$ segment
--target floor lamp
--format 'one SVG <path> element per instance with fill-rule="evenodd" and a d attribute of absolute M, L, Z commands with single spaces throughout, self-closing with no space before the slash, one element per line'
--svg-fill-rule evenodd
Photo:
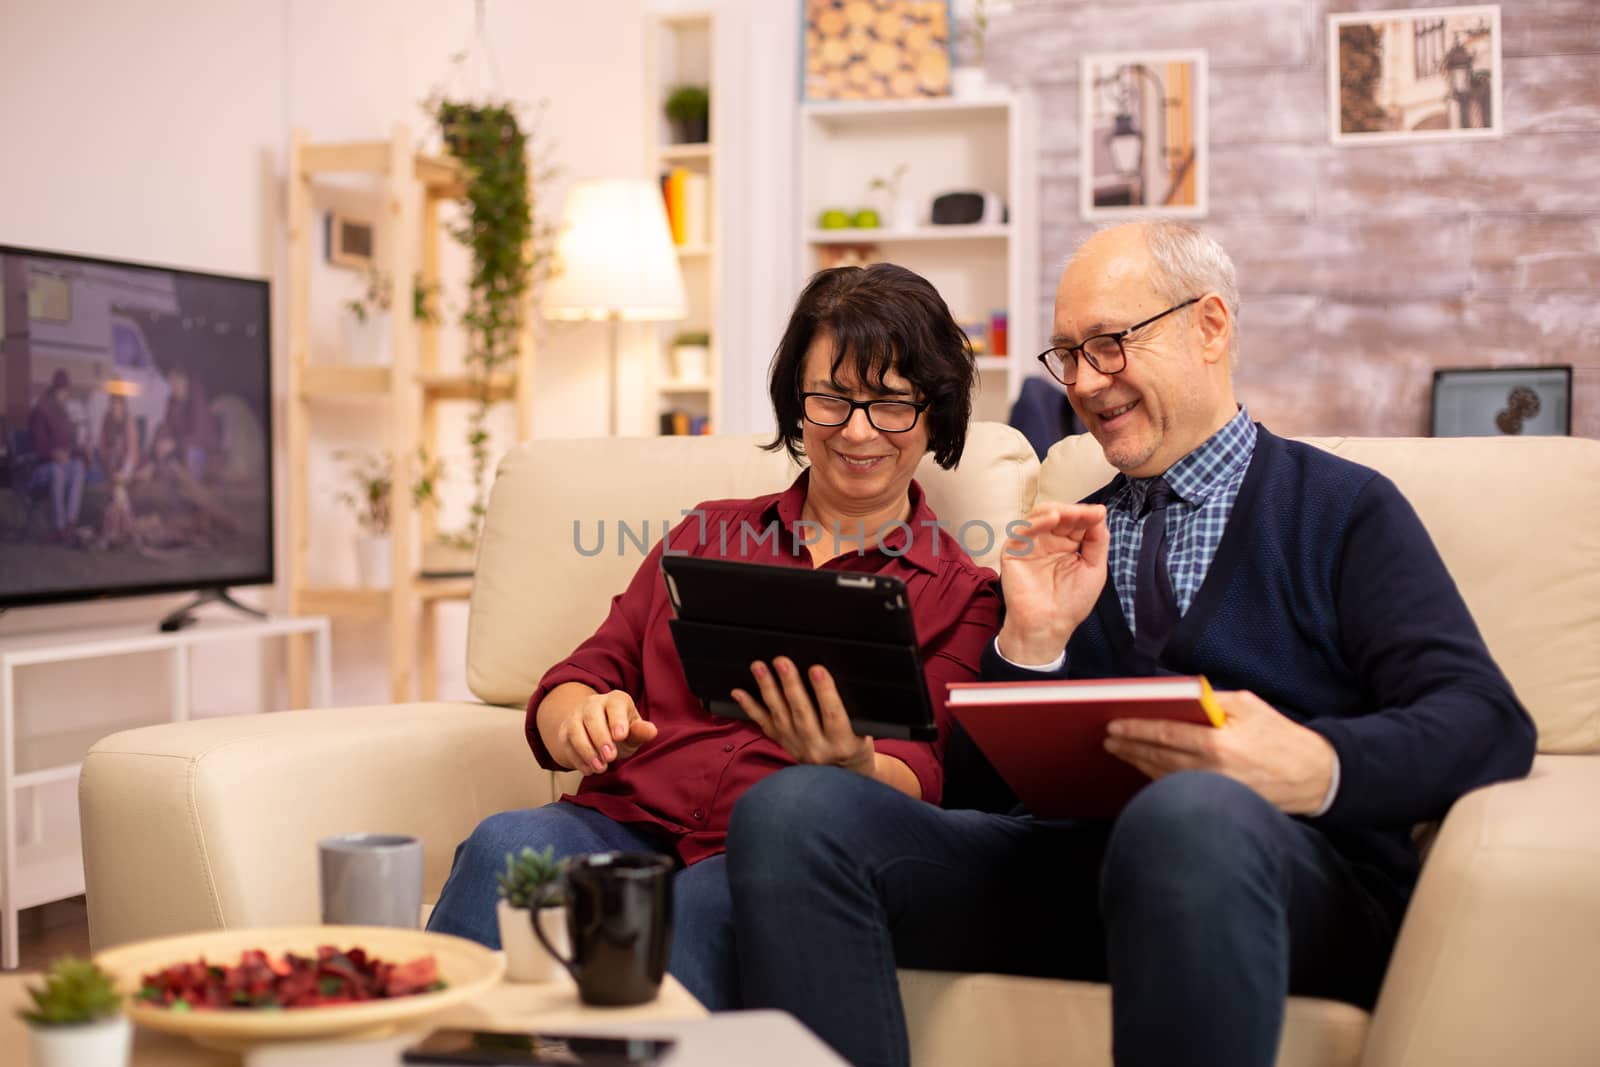
<path fill-rule="evenodd" d="M 618 324 L 622 321 L 670 321 L 686 317 L 685 291 L 676 249 L 670 236 L 660 184 L 642 179 L 580 180 L 567 194 L 556 252 L 559 273 L 544 286 L 543 313 L 552 320 L 605 320 L 608 324 L 608 433 L 618 433 Z"/>

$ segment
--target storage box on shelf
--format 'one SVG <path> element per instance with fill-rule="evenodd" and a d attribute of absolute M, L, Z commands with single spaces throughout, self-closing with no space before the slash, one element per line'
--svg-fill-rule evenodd
<path fill-rule="evenodd" d="M 391 308 L 411 309 L 416 284 L 432 290 L 439 284 L 441 205 L 464 194 L 461 168 L 453 159 L 417 153 L 408 128 L 397 125 L 388 141 L 312 145 L 298 129 L 291 142 L 288 191 L 289 262 L 288 485 L 289 548 L 287 572 L 290 610 L 387 622 L 391 692 L 394 701 L 412 700 L 414 684 L 423 699 L 433 699 L 437 689 L 436 607 L 441 601 L 467 599 L 472 578 L 426 579 L 418 574 L 413 519 L 424 545 L 436 539 L 436 513 L 431 501 L 418 507 L 410 494 L 420 447 L 438 456 L 439 404 L 448 401 L 477 401 L 480 387 L 469 373 L 441 368 L 438 323 L 393 312 L 386 364 L 377 366 L 313 361 L 310 324 L 313 259 L 319 233 L 314 183 L 319 176 L 352 175 L 369 177 L 374 197 L 386 210 L 375 266 L 389 282 Z M 361 399 L 386 406 L 387 440 L 376 446 L 393 460 L 390 517 L 392 572 L 387 588 L 325 585 L 312 580 L 309 514 L 313 497 L 310 470 L 313 412 L 322 402 Z M 528 437 L 532 421 L 533 326 L 525 322 L 514 370 L 493 376 L 487 392 L 491 401 L 514 403 L 518 439 Z M 290 655 L 291 679 L 304 677 L 304 656 Z"/>
<path fill-rule="evenodd" d="M 970 325 L 980 371 L 974 417 L 1004 421 L 1026 375 L 1039 372 L 1032 358 L 1039 334 L 1035 145 L 1031 96 L 997 92 L 984 99 L 931 98 L 914 100 L 814 102 L 801 105 L 801 159 L 800 218 L 802 277 L 839 262 L 895 262 L 923 275 L 938 288 L 958 320 Z M 959 224 L 935 224 L 930 214 L 934 197 L 951 192 L 989 193 L 1003 202 L 1007 214 Z M 994 350 L 991 325 L 999 315 L 1006 324 L 1004 351 Z M 824 215 L 829 223 L 878 221 L 876 226 L 823 226 Z"/>

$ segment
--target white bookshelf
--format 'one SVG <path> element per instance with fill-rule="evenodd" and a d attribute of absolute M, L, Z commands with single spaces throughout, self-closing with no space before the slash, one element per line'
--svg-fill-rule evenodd
<path fill-rule="evenodd" d="M 718 332 L 719 245 L 720 241 L 718 150 L 719 89 L 715 77 L 717 34 L 716 18 L 711 11 L 676 11 L 653 16 L 647 25 L 645 73 L 647 128 L 646 157 L 653 177 L 678 167 L 706 179 L 706 240 L 679 245 L 677 249 L 687 297 L 688 315 L 683 321 L 663 324 L 646 372 L 642 418 L 645 434 L 657 434 L 663 413 L 677 411 L 708 419 L 713 431 L 719 426 L 721 344 Z M 675 87 L 686 84 L 705 86 L 710 94 L 710 130 L 707 143 L 675 143 L 671 125 L 663 113 L 663 103 Z M 681 332 L 704 332 L 710 335 L 710 359 L 705 377 L 691 382 L 676 380 L 672 363 L 672 340 Z"/>
<path fill-rule="evenodd" d="M 825 244 L 955 242 L 982 240 L 1008 241 L 1014 233 L 1010 224 L 965 224 L 961 225 L 922 225 L 909 229 L 851 227 L 835 229 L 813 229 L 805 232 L 805 241 L 814 244 Z"/>
<path fill-rule="evenodd" d="M 958 319 L 989 322 L 993 312 L 1005 310 L 1008 322 L 1007 354 L 981 353 L 973 417 L 1004 421 L 1026 375 L 1042 373 L 1033 356 L 1044 347 L 1039 311 L 1037 182 L 1033 106 L 1030 95 L 998 93 L 978 99 L 938 98 L 924 100 L 815 102 L 800 105 L 800 176 L 798 202 L 802 277 L 807 277 L 843 246 L 872 245 L 876 260 L 894 262 L 920 273 L 935 285 Z M 957 225 L 931 225 L 928 215 L 932 198 L 942 193 L 967 190 L 997 193 L 1008 205 L 1007 221 Z M 918 205 L 915 226 L 893 227 L 887 195 L 868 189 L 873 177 L 889 177 L 899 164 L 907 166 L 898 193 Z M 833 208 L 853 213 L 868 206 L 879 211 L 885 225 L 874 228 L 819 229 L 822 212 Z"/>

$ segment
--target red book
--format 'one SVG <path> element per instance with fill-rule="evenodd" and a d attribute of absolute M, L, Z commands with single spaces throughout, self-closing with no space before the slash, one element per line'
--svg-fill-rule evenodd
<path fill-rule="evenodd" d="M 1104 750 L 1107 723 L 1119 718 L 1158 718 L 1221 727 L 1226 717 L 1205 678 L 1197 676 L 1165 676 L 1144 678 L 949 684 L 948 709 L 1029 811 L 1040 818 L 1112 818 L 1150 779 L 1142 772 Z"/>

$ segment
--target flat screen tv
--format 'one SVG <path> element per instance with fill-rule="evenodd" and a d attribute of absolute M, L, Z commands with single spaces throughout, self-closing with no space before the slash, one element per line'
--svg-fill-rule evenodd
<path fill-rule="evenodd" d="M 189 590 L 215 593 L 229 587 L 274 581 L 269 284 L 264 281 L 0 245 L 0 607 Z"/>

